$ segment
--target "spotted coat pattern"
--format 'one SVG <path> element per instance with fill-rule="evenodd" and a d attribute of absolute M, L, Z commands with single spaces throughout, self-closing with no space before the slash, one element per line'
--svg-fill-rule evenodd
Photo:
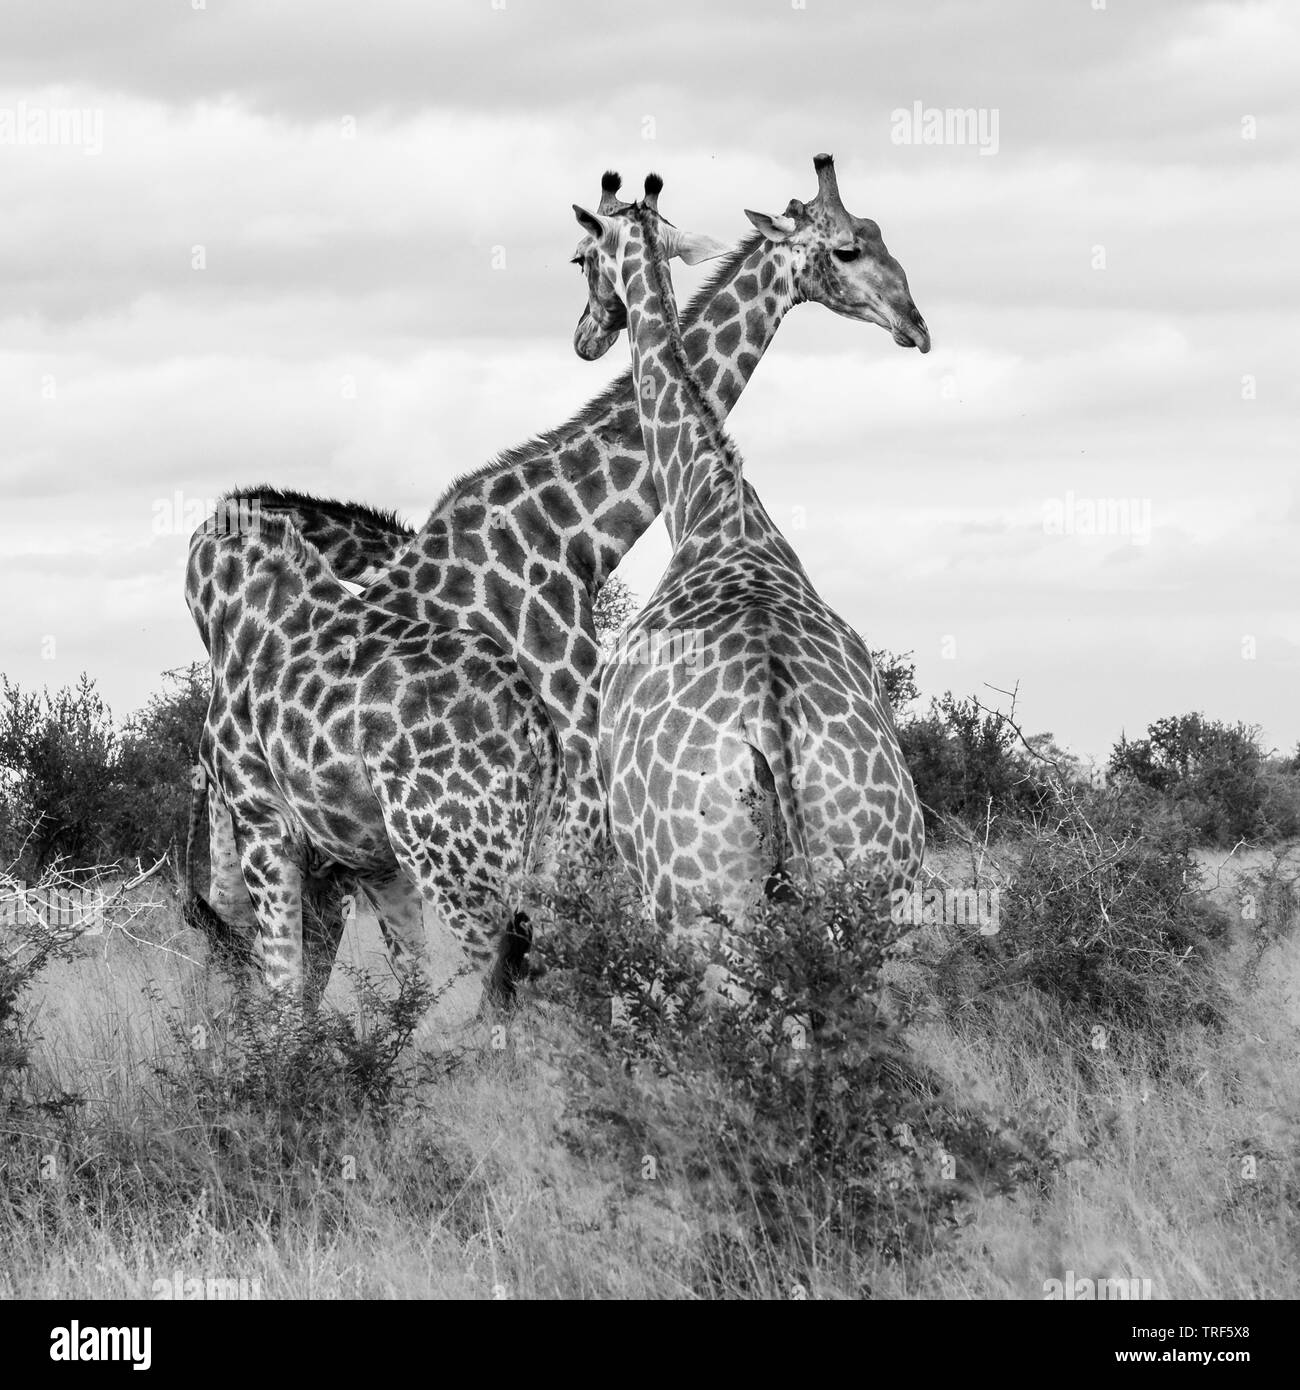
<path fill-rule="evenodd" d="M 192 539 L 186 587 L 197 595 L 193 617 L 204 626 L 215 681 L 199 759 L 232 817 L 239 866 L 260 927 L 264 970 L 271 986 L 300 987 L 302 972 L 302 876 L 339 865 L 358 881 L 408 967 L 425 954 L 420 901 L 407 887 L 413 883 L 480 969 L 493 972 L 488 988 L 508 994 L 512 982 L 502 976 L 509 934 L 519 935 L 520 877 L 544 867 L 554 848 L 563 806 L 563 754 L 550 717 L 522 670 L 479 632 L 437 627 L 381 609 L 347 594 L 288 518 L 263 514 L 248 535 L 202 530 Z"/>

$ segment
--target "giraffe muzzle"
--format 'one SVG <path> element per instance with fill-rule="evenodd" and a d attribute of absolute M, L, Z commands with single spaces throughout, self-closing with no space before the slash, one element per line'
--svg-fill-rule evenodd
<path fill-rule="evenodd" d="M 584 360 L 593 361 L 604 355 L 614 343 L 627 323 L 626 310 L 622 309 L 622 313 L 608 315 L 603 322 L 588 308 L 583 310 L 574 332 L 574 348 L 578 356 Z"/>
<path fill-rule="evenodd" d="M 913 304 L 895 319 L 891 330 L 893 339 L 898 345 L 905 347 L 915 347 L 923 354 L 929 353 L 931 345 L 930 334 L 926 323 Z"/>

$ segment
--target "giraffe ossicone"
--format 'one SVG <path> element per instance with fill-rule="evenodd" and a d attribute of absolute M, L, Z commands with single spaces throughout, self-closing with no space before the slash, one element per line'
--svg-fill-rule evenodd
<path fill-rule="evenodd" d="M 703 900 L 715 903 L 740 923 L 771 883 L 789 875 L 807 880 L 850 861 L 878 872 L 891 888 L 910 885 L 921 866 L 924 821 L 869 654 L 860 636 L 822 601 L 794 552 L 743 478 L 741 460 L 695 371 L 680 326 L 667 262 L 676 249 L 704 244 L 664 222 L 656 209 L 661 180 L 651 175 L 644 202 L 574 212 L 585 234 L 574 258 L 586 275 L 588 298 L 574 341 L 580 356 L 606 339 L 610 325 L 626 321 L 646 451 L 673 547 L 673 556 L 657 590 L 630 627 L 629 636 L 666 630 L 693 633 L 692 661 L 647 662 L 629 659 L 627 643 L 609 659 L 601 679 L 600 744 L 615 849 L 638 881 L 648 906 L 660 921 L 682 923 Z M 857 316 L 888 328 L 895 340 L 929 348 L 928 335 L 898 267 L 855 306 Z M 831 162 L 822 156 L 817 165 L 823 198 L 817 217 L 844 218 Z M 874 223 L 829 246 L 858 260 L 862 242 L 883 244 Z M 773 222 L 771 241 L 781 247 L 799 231 L 799 218 L 789 215 L 794 228 Z M 793 274 L 778 251 L 771 278 Z"/>

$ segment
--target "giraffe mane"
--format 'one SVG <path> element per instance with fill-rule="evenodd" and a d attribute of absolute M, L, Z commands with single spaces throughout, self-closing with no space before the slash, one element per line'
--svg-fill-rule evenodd
<path fill-rule="evenodd" d="M 416 531 L 392 509 L 378 508 L 366 503 L 322 497 L 300 491 L 267 485 L 254 485 L 236 488 L 225 494 L 222 500 L 238 501 L 242 500 L 257 501 L 272 509 L 291 509 L 298 507 L 323 514 L 338 520 L 361 519 L 382 530 L 414 538 Z"/>
<path fill-rule="evenodd" d="M 679 316 L 673 312 L 664 314 L 667 344 L 679 373 L 682 390 L 695 417 L 702 424 L 708 440 L 733 487 L 733 506 L 743 534 L 745 519 L 745 498 L 743 462 L 739 452 L 700 385 L 686 352 Z M 646 244 L 647 272 L 663 305 L 676 305 L 667 261 L 662 255 L 656 220 L 651 210 L 639 205 L 629 214 L 640 227 Z"/>
<path fill-rule="evenodd" d="M 555 452 L 564 441 L 620 404 L 635 403 L 630 365 L 565 423 L 550 430 L 533 435 L 522 443 L 505 449 L 483 464 L 455 475 L 438 499 L 431 511 L 435 514 L 450 502 L 464 488 L 483 479 L 536 459 L 539 453 Z M 735 249 L 717 261 L 713 272 L 691 298 L 680 320 L 682 331 L 688 330 L 697 323 L 723 283 L 729 281 L 763 238 L 756 232 L 742 238 Z"/>

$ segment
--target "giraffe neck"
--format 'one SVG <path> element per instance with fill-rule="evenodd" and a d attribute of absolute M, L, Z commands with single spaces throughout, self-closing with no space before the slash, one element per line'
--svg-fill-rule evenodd
<path fill-rule="evenodd" d="M 640 233 L 626 249 L 620 271 L 628 312 L 628 330 L 645 447 L 674 552 L 688 539 L 736 540 L 745 532 L 745 497 L 741 460 L 725 431 L 720 411 L 704 394 L 686 351 L 679 324 L 671 277 L 652 215 L 633 215 Z"/>
<path fill-rule="evenodd" d="M 790 252 L 781 244 L 769 243 L 757 235 L 746 238 L 732 256 L 723 261 L 717 274 L 693 298 L 679 324 L 686 354 L 707 403 L 723 421 L 739 398 L 788 311 L 806 298 L 796 281 Z"/>
<path fill-rule="evenodd" d="M 400 529 L 371 526 L 364 545 L 341 564 L 332 543 L 355 545 L 360 528 L 335 525 L 332 513 L 319 514 L 309 498 L 286 505 L 263 489 L 247 494 L 261 498 L 263 513 L 288 512 L 337 577 L 354 578 L 369 563 L 380 569 L 397 548 L 405 551 L 365 592 L 366 599 L 407 617 L 483 631 L 519 661 L 545 702 L 569 752 L 571 787 L 593 774 L 599 651 L 591 605 L 596 592 L 661 512 L 661 496 L 644 449 L 639 411 L 630 370 L 625 370 L 576 417 L 456 480 L 435 505 L 419 534 L 411 541 Z M 721 419 L 734 406 L 789 308 L 799 302 L 785 247 L 749 236 L 695 295 L 683 318 L 683 343 L 706 399 Z M 187 577 L 187 598 L 201 630 L 212 587 L 194 568 Z M 750 493 L 747 510 L 752 525 L 761 507 Z"/>
<path fill-rule="evenodd" d="M 484 511 L 484 501 L 515 510 L 520 500 L 533 499 L 532 514 L 582 542 L 569 549 L 580 581 L 594 593 L 660 513 L 661 501 L 648 470 L 632 375 L 627 369 L 572 419 L 456 479 L 434 506 L 422 530 L 416 534 L 389 514 L 355 503 L 340 503 L 267 487 L 241 488 L 229 496 L 260 506 L 263 512 L 290 514 L 336 577 L 362 583 L 377 578 L 372 596 L 381 602 L 390 588 L 383 573 L 426 560 L 441 564 L 459 553 L 474 564 L 494 519 Z M 804 299 L 794 282 L 786 249 L 754 235 L 747 237 L 692 299 L 681 319 L 682 342 L 706 401 L 723 420 L 738 400 L 789 309 Z M 547 506 L 557 480 L 569 495 L 557 512 Z M 431 599 L 450 586 L 436 582 L 420 590 Z"/>
<path fill-rule="evenodd" d="M 483 501 L 528 515 L 580 541 L 571 551 L 582 558 L 582 580 L 595 592 L 660 513 L 666 496 L 658 490 L 644 448 L 634 374 L 627 370 L 572 420 L 458 479 L 437 502 L 415 548 L 436 559 L 455 547 L 455 535 L 488 531 L 493 521 L 478 511 Z M 803 300 L 794 282 L 788 249 L 755 235 L 745 239 L 695 295 L 681 319 L 681 339 L 706 404 L 721 421 L 737 402 L 789 309 Z M 556 482 L 568 493 L 562 505 L 555 505 Z"/>

